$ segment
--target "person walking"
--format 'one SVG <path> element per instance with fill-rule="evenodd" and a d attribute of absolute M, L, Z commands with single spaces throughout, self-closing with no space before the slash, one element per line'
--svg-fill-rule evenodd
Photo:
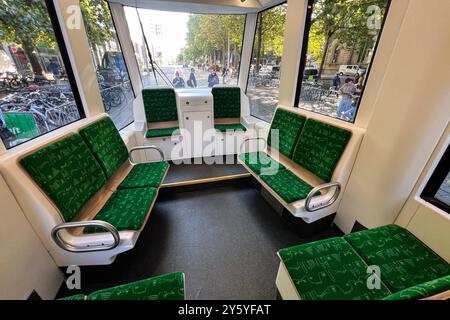
<path fill-rule="evenodd" d="M 208 87 L 212 88 L 214 85 L 219 84 L 219 77 L 218 77 L 216 72 L 214 71 L 212 71 L 208 77 Z"/>
<path fill-rule="evenodd" d="M 174 88 L 185 88 L 185 84 L 184 80 L 181 76 L 180 72 L 178 71 L 175 72 L 175 77 L 172 82 Z"/>
<path fill-rule="evenodd" d="M 192 88 L 196 88 L 197 86 L 197 82 L 195 74 L 195 72 L 194 68 L 191 68 L 190 77 L 189 75 L 189 80 L 187 82 L 188 87 Z"/>
<path fill-rule="evenodd" d="M 352 107 L 353 101 L 353 95 L 356 93 L 357 89 L 356 85 L 354 84 L 354 80 L 351 78 L 347 78 L 344 85 L 339 89 L 339 93 L 341 96 L 341 100 L 337 109 L 337 117 L 342 118 L 344 114 L 345 113 Z"/>

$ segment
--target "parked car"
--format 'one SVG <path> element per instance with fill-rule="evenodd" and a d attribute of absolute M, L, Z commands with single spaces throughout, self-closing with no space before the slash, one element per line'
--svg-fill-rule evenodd
<path fill-rule="evenodd" d="M 362 75 L 365 74 L 366 70 L 358 65 L 341 65 L 339 68 L 339 72 L 338 70 L 339 75 L 344 76 L 344 75 L 349 76 L 355 76 L 358 74 Z"/>

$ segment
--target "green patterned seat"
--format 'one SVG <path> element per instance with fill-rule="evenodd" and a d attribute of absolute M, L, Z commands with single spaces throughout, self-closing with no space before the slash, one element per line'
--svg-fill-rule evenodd
<path fill-rule="evenodd" d="M 77 295 L 70 297 L 64 298 L 61 300 L 184 300 L 185 294 L 184 274 L 180 272 L 176 272 L 154 277 L 139 281 L 93 292 L 87 296 L 81 295 Z"/>
<path fill-rule="evenodd" d="M 313 188 L 313 187 L 298 177 L 293 173 L 287 169 L 285 170 L 281 170 L 275 173 L 270 173 L 266 175 L 261 175 L 261 179 L 276 193 L 285 201 L 288 203 L 291 203 L 300 200 L 305 199 L 310 192 Z"/>
<path fill-rule="evenodd" d="M 102 188 L 106 181 L 105 175 L 102 169 L 81 137 L 77 134 L 72 134 L 21 159 L 20 163 L 39 186 L 44 191 L 60 210 L 66 222 L 72 221 L 80 210 L 89 200 L 98 191 Z"/>
<path fill-rule="evenodd" d="M 351 132 L 313 119 L 308 119 L 301 133 L 293 153 L 293 161 L 300 165 L 325 181 L 329 182 L 333 174 L 334 170 L 344 151 L 351 136 Z"/>
<path fill-rule="evenodd" d="M 169 137 L 173 135 L 179 135 L 180 133 L 180 129 L 177 127 L 172 127 L 170 128 L 150 129 L 147 130 L 146 134 L 146 138 L 150 139 L 151 138 Z"/>
<path fill-rule="evenodd" d="M 80 134 L 102 167 L 107 177 L 111 177 L 128 159 L 128 150 L 123 140 L 111 119 L 108 116 L 80 130 Z"/>
<path fill-rule="evenodd" d="M 426 282 L 403 290 L 395 293 L 384 298 L 384 300 L 414 300 L 421 299 L 433 296 L 446 291 L 450 290 L 450 275 L 444 277 Z"/>
<path fill-rule="evenodd" d="M 380 290 L 369 290 L 367 286 L 367 279 L 369 275 L 367 272 L 367 265 L 344 239 L 340 238 L 329 239 L 280 250 L 279 255 L 287 269 L 292 280 L 302 300 L 366 300 L 381 299 L 390 294 L 389 290 L 382 284 Z"/>
<path fill-rule="evenodd" d="M 137 188 L 135 189 L 129 189 L 117 190 L 111 197 L 93 220 L 98 220 L 105 221 L 113 225 L 118 231 L 129 230 L 140 230 L 144 223 L 153 202 L 157 194 L 157 188 Z M 84 233 L 93 233 L 104 232 L 103 228 L 93 227 L 88 227 L 84 229 Z"/>
<path fill-rule="evenodd" d="M 397 292 L 439 278 L 450 275 L 450 265 L 425 245 L 408 231 L 396 225 L 390 225 L 347 235 L 343 238 L 352 245 L 361 257 L 370 265 L 376 265 L 380 267 L 383 282 L 387 285 L 392 292 Z"/>
<path fill-rule="evenodd" d="M 151 123 L 160 122 L 165 122 L 178 121 L 178 114 L 176 101 L 175 90 L 171 88 L 156 88 L 152 89 L 146 89 L 142 90 L 144 105 L 145 113 L 147 121 Z"/>
<path fill-rule="evenodd" d="M 304 116 L 288 111 L 284 109 L 278 108 L 275 114 L 273 119 L 268 137 L 267 144 L 273 148 L 279 150 L 279 152 L 289 158 L 291 158 L 297 141 L 299 137 L 306 120 Z M 278 130 L 278 141 L 276 141 L 275 130 Z M 278 147 L 273 143 L 278 144 Z"/>
<path fill-rule="evenodd" d="M 169 163 L 165 161 L 159 161 L 161 162 L 143 163 L 134 165 L 132 169 L 125 179 L 121 183 L 118 188 L 119 189 L 139 188 L 146 187 L 154 187 L 158 188 L 161 184 L 164 177 L 169 167 Z"/>
<path fill-rule="evenodd" d="M 239 87 L 213 87 L 212 90 L 214 109 L 214 119 L 237 118 L 241 118 L 241 92 Z"/>
<path fill-rule="evenodd" d="M 235 131 L 247 131 L 247 128 L 241 124 L 215 124 L 214 126 L 216 130 L 220 132 Z"/>
<path fill-rule="evenodd" d="M 266 173 L 285 169 L 285 167 L 264 152 L 254 152 L 250 153 L 244 153 L 239 155 L 239 157 L 252 171 L 258 175 L 261 175 L 262 173 Z"/>

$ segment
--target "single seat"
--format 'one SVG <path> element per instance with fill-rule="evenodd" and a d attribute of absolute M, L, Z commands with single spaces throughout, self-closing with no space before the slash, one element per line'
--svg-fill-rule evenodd
<path fill-rule="evenodd" d="M 183 273 L 179 272 L 175 272 L 142 280 L 97 291 L 94 292 L 86 296 L 82 294 L 79 294 L 63 298 L 61 300 L 185 300 L 185 278 Z"/>
<path fill-rule="evenodd" d="M 450 289 L 450 265 L 408 231 L 396 225 L 388 225 L 382 227 L 350 234 L 340 238 L 335 238 L 314 242 L 280 250 L 278 254 L 281 260 L 276 282 L 278 290 L 284 299 L 303 299 L 307 300 L 326 299 L 384 299 L 388 300 L 409 299 L 421 299 L 445 292 Z M 379 273 L 374 273 L 374 268 L 378 268 Z"/>
<path fill-rule="evenodd" d="M 146 116 L 148 129 L 145 136 L 149 139 L 167 137 L 175 134 L 179 134 L 178 114 L 175 91 L 173 88 L 155 88 L 151 89 L 146 89 L 142 90 L 145 114 Z"/>
<path fill-rule="evenodd" d="M 239 87 L 214 87 L 212 90 L 214 109 L 214 126 L 216 130 L 220 132 L 235 131 L 247 131 L 246 127 L 240 123 L 241 113 L 241 91 Z"/>
<path fill-rule="evenodd" d="M 262 174 L 260 178 L 277 194 L 285 201 L 288 203 L 291 203 L 300 200 L 305 199 L 314 187 L 295 175 L 295 174 L 288 170 L 280 170 L 277 172 L 271 173 L 263 175 Z"/>
<path fill-rule="evenodd" d="M 123 177 L 123 181 L 119 181 L 119 185 L 113 185 L 112 189 L 138 188 L 149 187 L 159 188 L 168 170 L 169 166 L 168 162 L 163 161 L 152 163 L 132 164 L 129 160 L 129 154 L 125 144 L 114 124 L 108 116 L 101 119 L 78 131 L 103 169 L 108 179 L 117 176 Z"/>

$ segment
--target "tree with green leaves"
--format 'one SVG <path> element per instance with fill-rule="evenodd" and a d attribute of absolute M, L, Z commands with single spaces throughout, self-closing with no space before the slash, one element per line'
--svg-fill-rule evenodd
<path fill-rule="evenodd" d="M 0 42 L 14 44 L 20 46 L 24 51 L 30 63 L 32 70 L 35 74 L 43 74 L 43 70 L 35 50 L 37 44 L 45 43 L 49 47 L 56 47 L 56 42 L 54 36 L 52 24 L 48 13 L 46 5 L 44 0 L 16 0 L 12 1 L 4 0 L 0 0 Z"/>

